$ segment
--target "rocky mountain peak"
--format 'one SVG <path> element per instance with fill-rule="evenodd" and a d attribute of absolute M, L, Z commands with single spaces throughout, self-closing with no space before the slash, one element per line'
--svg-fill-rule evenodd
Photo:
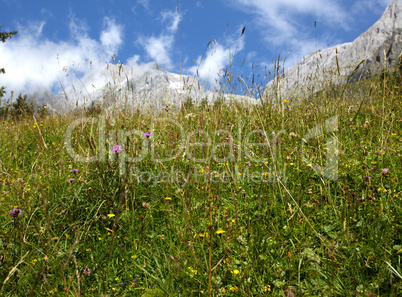
<path fill-rule="evenodd" d="M 320 90 L 331 84 L 342 84 L 356 80 L 370 77 L 379 73 L 387 65 L 392 65 L 398 58 L 402 50 L 402 0 L 393 0 L 388 6 L 379 20 L 365 32 L 360 35 L 352 42 L 342 44 L 321 50 L 306 56 L 297 64 L 285 69 L 283 74 L 267 84 L 264 98 L 269 101 L 277 101 L 286 98 L 291 99 L 299 98 Z"/>

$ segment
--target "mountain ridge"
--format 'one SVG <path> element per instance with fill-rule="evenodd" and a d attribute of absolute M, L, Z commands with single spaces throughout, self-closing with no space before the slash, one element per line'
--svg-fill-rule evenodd
<path fill-rule="evenodd" d="M 84 106 L 88 107 L 94 104 L 102 108 L 139 109 L 149 112 L 158 112 L 162 109 L 180 106 L 190 98 L 194 102 L 200 102 L 204 100 L 211 103 L 219 99 L 239 101 L 249 104 L 257 104 L 257 99 L 246 96 L 231 94 L 225 94 L 222 96 L 217 92 L 207 90 L 201 85 L 197 79 L 192 76 L 168 72 L 157 64 L 152 62 L 138 66 L 123 65 L 119 62 L 118 64 L 108 64 L 97 74 L 96 85 L 103 85 L 102 88 L 95 89 L 92 76 L 86 76 L 80 80 L 82 87 L 72 86 L 63 89 L 63 92 L 56 95 L 48 89 L 44 87 L 39 87 L 27 93 L 29 101 L 34 103 L 35 106 L 47 105 L 48 110 L 59 113 L 80 106 Z M 87 90 L 92 88 L 92 92 Z"/>
<path fill-rule="evenodd" d="M 334 84 L 344 84 L 348 82 L 370 77 L 377 74 L 384 69 L 384 65 L 390 65 L 396 61 L 402 50 L 402 0 L 393 0 L 387 7 L 381 17 L 367 30 L 357 37 L 354 41 L 341 44 L 314 52 L 302 58 L 300 62 L 284 70 L 283 73 L 267 84 L 263 97 L 266 101 L 277 102 L 283 99 L 301 98 L 308 94 L 321 90 L 327 85 Z"/>

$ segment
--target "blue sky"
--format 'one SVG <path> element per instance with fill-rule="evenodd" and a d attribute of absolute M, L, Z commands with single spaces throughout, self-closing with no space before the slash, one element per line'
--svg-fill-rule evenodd
<path fill-rule="evenodd" d="M 222 69 L 230 69 L 235 78 L 241 73 L 246 83 L 251 86 L 250 76 L 254 73 L 254 82 L 260 86 L 267 82 L 266 73 L 272 70 L 272 61 L 280 56 L 285 59 L 287 67 L 301 60 L 303 56 L 320 49 L 352 41 L 378 20 L 391 0 L 230 0 L 181 0 L 177 10 L 177 0 L 140 0 L 54 1 L 0 0 L 2 9 L 0 20 L 3 30 L 19 30 L 18 34 L 0 45 L 0 67 L 5 67 L 6 74 L 0 76 L 0 85 L 7 85 L 7 92 L 25 92 L 39 86 L 48 88 L 57 93 L 61 91 L 60 80 L 65 84 L 78 84 L 78 79 L 97 73 L 112 61 L 111 57 L 115 52 L 115 62 L 119 61 L 139 72 L 150 62 L 156 62 L 167 71 L 192 75 L 198 74 L 201 82 L 212 88 L 222 73 Z M 235 92 L 244 92 L 245 86 L 237 83 Z M 93 83 L 100 87 L 104 82 L 95 79 Z M 240 34 L 245 26 L 245 33 Z"/>

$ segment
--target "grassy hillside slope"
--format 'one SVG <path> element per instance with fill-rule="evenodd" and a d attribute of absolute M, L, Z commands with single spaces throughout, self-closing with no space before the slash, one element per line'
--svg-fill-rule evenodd
<path fill-rule="evenodd" d="M 136 111 L 119 111 L 106 115 L 101 113 L 48 116 L 4 117 L 0 124 L 0 296 L 327 296 L 402 296 L 402 270 L 400 264 L 402 253 L 402 90 L 397 73 L 319 92 L 293 106 L 284 101 L 278 106 L 267 105 L 245 106 L 239 103 L 218 102 L 212 106 L 188 104 L 179 109 L 166 109 L 158 117 Z"/>

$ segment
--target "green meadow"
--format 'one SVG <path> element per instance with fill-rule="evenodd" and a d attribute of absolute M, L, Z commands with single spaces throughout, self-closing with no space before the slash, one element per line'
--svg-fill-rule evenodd
<path fill-rule="evenodd" d="M 44 108 L 34 110 L 23 100 L 2 105 L 0 125 L 0 296 L 402 296 L 402 141 L 402 94 L 400 73 L 395 71 L 343 86 L 329 86 L 320 92 L 307 94 L 305 98 L 288 98 L 272 104 L 266 99 L 255 105 L 222 99 L 210 104 L 185 98 L 179 107 L 170 107 L 155 113 L 146 113 L 138 109 L 116 109 L 108 113 L 99 108 L 79 109 L 56 115 L 49 114 Z"/>

